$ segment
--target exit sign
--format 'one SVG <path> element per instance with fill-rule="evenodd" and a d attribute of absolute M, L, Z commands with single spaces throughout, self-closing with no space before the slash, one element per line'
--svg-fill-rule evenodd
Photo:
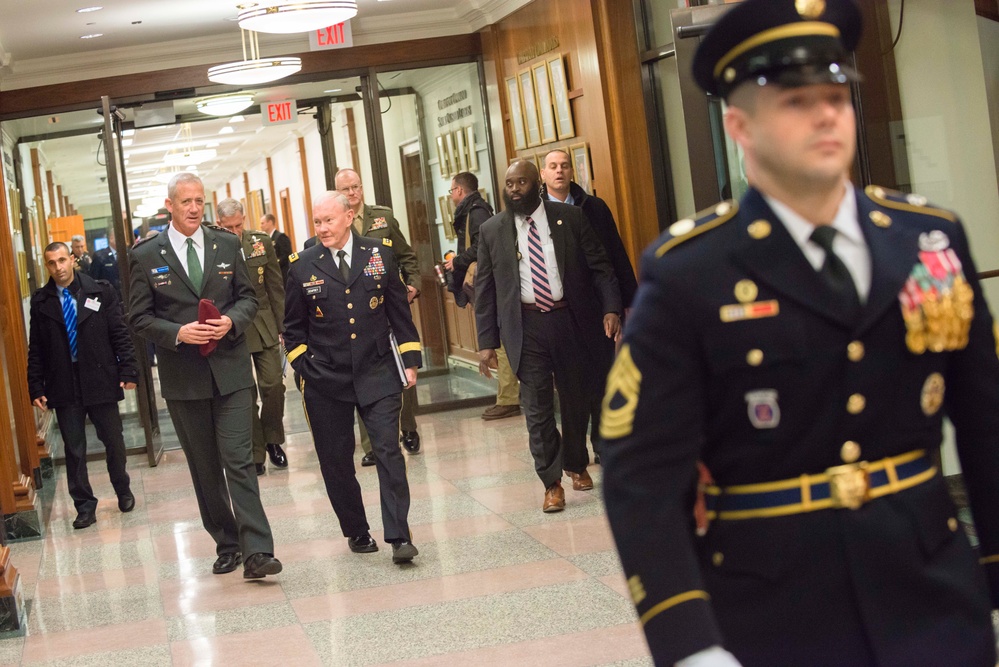
<path fill-rule="evenodd" d="M 271 125 L 292 124 L 297 123 L 297 106 L 295 100 L 284 100 L 286 101 L 267 102 L 261 106 L 263 125 Z"/>
<path fill-rule="evenodd" d="M 310 51 L 324 50 L 342 48 L 347 48 L 352 46 L 352 34 L 349 21 L 345 22 L 310 32 Z"/>

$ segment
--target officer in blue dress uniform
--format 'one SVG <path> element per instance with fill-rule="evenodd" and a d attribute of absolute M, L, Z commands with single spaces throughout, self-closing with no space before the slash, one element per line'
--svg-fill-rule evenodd
<path fill-rule="evenodd" d="M 389 334 L 394 334 L 408 387 L 415 387 L 417 371 L 422 361 L 421 349 L 390 240 L 359 236 L 351 232 L 353 212 L 345 195 L 327 191 L 313 205 L 318 241 L 314 246 L 290 256 L 289 278 L 286 289 L 284 342 L 289 362 L 300 376 L 305 406 L 328 496 L 352 551 L 362 554 L 379 550 L 370 534 L 353 460 L 355 406 L 369 430 L 378 473 L 385 540 L 393 545 L 393 563 L 409 562 L 419 553 L 411 541 L 408 519 L 410 493 L 398 435 L 403 385 Z"/>
<path fill-rule="evenodd" d="M 993 321 L 979 285 L 965 232 L 954 213 L 929 206 L 924 198 L 876 188 L 857 189 L 847 180 L 855 151 L 855 119 L 848 85 L 859 77 L 848 65 L 860 31 L 860 12 L 850 0 L 748 0 L 733 7 L 704 37 L 694 61 L 694 77 L 707 92 L 727 99 L 726 131 L 743 148 L 750 191 L 738 202 L 725 202 L 673 226 L 643 255 L 641 286 L 607 387 L 602 424 L 606 509 L 633 599 L 656 665 L 782 665 L 996 665 L 995 640 L 989 613 L 999 599 L 999 531 L 993 514 L 999 505 L 999 360 Z M 935 461 L 945 414 L 952 422 L 981 548 L 971 549 Z M 706 500 L 706 525 L 693 521 L 699 492 Z M 698 489 L 698 460 L 708 471 Z"/>

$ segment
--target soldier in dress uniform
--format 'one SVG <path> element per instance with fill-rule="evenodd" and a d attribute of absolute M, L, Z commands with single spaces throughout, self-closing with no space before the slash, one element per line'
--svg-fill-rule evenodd
<path fill-rule="evenodd" d="M 412 303 L 419 294 L 420 275 L 417 256 L 401 232 L 399 224 L 389 207 L 365 204 L 363 189 L 358 173 L 352 169 L 341 169 L 336 173 L 334 181 L 337 190 L 347 198 L 354 215 L 352 226 L 355 234 L 366 237 L 389 240 L 406 286 L 408 303 Z M 420 438 L 415 417 L 417 402 L 416 392 L 415 388 L 404 391 L 400 424 L 402 444 L 412 455 L 420 451 Z M 361 435 L 361 444 L 364 455 L 361 465 L 368 466 L 375 464 L 369 436 L 362 418 L 358 422 Z"/>
<path fill-rule="evenodd" d="M 352 552 L 376 552 L 378 548 L 370 534 L 354 466 L 353 412 L 356 408 L 368 428 L 377 465 L 385 540 L 393 545 L 393 563 L 410 562 L 417 554 L 408 526 L 410 498 L 405 462 L 399 443 L 398 428 L 403 387 L 412 388 L 423 357 L 390 240 L 361 237 L 351 231 L 353 212 L 345 195 L 326 191 L 313 205 L 318 244 L 291 256 L 285 313 L 285 343 L 288 361 L 300 375 L 305 406 L 328 495 Z M 392 348 L 391 333 L 397 338 L 399 358 Z M 399 373 L 404 368 L 405 386 Z"/>
<path fill-rule="evenodd" d="M 857 79 L 849 55 L 860 37 L 860 10 L 849 0 L 745 0 L 726 13 L 703 39 L 693 63 L 695 78 L 707 92 L 727 99 L 726 131 L 742 147 L 751 190 L 738 202 L 726 202 L 673 225 L 643 256 L 639 294 L 607 387 L 602 425 L 606 507 L 635 606 L 657 665 L 993 665 L 997 662 L 990 611 L 999 599 L 999 530 L 992 513 L 999 504 L 999 361 L 993 321 L 979 285 L 964 230 L 954 213 L 929 206 L 924 198 L 876 188 L 857 189 L 847 180 L 855 152 L 855 119 L 849 84 Z M 935 461 L 945 414 L 952 421 L 981 547 L 978 555 L 970 547 Z M 693 522 L 699 460 L 703 463 L 707 526 Z"/>
<path fill-rule="evenodd" d="M 242 251 L 258 302 L 258 310 L 252 326 L 246 329 L 247 344 L 256 370 L 256 392 L 259 396 L 260 406 L 258 411 L 255 398 L 253 414 L 253 458 L 257 475 L 265 474 L 265 456 L 275 468 L 287 468 L 289 462 L 281 445 L 285 442 L 284 421 L 285 391 L 281 342 L 285 299 L 283 278 L 275 248 L 267 232 L 246 230 L 243 206 L 238 200 L 227 198 L 217 204 L 219 225 L 241 237 Z"/>

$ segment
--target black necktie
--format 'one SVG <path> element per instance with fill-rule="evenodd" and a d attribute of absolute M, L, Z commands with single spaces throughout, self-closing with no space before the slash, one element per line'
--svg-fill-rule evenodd
<path fill-rule="evenodd" d="M 347 263 L 346 258 L 346 251 L 342 249 L 337 252 L 337 256 L 339 261 L 339 266 L 340 272 L 345 282 L 349 280 L 350 269 Z"/>
<path fill-rule="evenodd" d="M 854 315 L 859 311 L 860 303 L 855 283 L 847 267 L 833 250 L 833 242 L 837 232 L 836 228 L 826 225 L 816 227 L 809 239 L 820 246 L 825 252 L 825 260 L 818 273 L 832 292 L 839 298 L 849 314 Z"/>

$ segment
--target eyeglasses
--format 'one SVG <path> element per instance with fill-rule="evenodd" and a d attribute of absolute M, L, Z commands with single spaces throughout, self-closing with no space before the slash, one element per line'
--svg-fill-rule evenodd
<path fill-rule="evenodd" d="M 451 188 L 447 191 L 447 193 L 448 195 L 453 194 L 452 193 L 461 188 L 461 186 L 455 186 Z"/>
<path fill-rule="evenodd" d="M 336 190 L 342 193 L 358 192 L 362 191 L 362 185 L 360 184 L 353 185 L 339 188 Z"/>

